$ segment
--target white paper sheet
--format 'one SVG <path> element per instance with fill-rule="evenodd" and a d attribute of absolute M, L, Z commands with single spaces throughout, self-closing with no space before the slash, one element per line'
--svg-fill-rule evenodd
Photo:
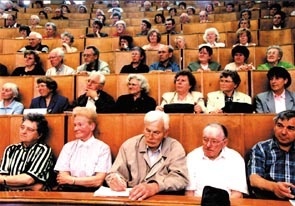
<path fill-rule="evenodd" d="M 101 186 L 99 189 L 94 192 L 94 196 L 118 196 L 116 197 L 124 196 L 128 197 L 129 195 L 129 193 L 132 188 L 126 188 L 126 190 L 124 191 L 119 191 L 121 192 L 114 191 L 112 190 L 108 187 Z"/>

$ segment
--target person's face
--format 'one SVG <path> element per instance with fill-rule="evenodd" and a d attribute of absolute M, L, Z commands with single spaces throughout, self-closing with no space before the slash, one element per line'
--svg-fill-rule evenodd
<path fill-rule="evenodd" d="M 151 5 L 149 4 L 145 4 L 144 7 L 145 11 L 150 11 Z"/>
<path fill-rule="evenodd" d="M 220 83 L 220 90 L 224 92 L 231 92 L 236 88 L 236 84 L 234 83 L 232 78 L 229 76 L 227 77 L 221 77 L 219 81 Z"/>
<path fill-rule="evenodd" d="M 62 13 L 61 9 L 57 9 L 56 11 L 55 9 L 55 16 L 58 17 L 62 15 Z"/>
<path fill-rule="evenodd" d="M 68 11 L 66 7 L 64 5 L 62 8 L 63 13 L 67 13 Z"/>
<path fill-rule="evenodd" d="M 22 37 L 26 38 L 27 36 L 28 35 L 26 30 L 22 30 L 19 32 Z"/>
<path fill-rule="evenodd" d="M 1 98 L 4 100 L 10 100 L 14 98 L 13 95 L 12 89 L 10 88 L 8 88 L 2 87 L 1 92 Z"/>
<path fill-rule="evenodd" d="M 272 16 L 277 12 L 277 8 L 271 8 L 269 11 L 270 16 Z"/>
<path fill-rule="evenodd" d="M 250 17 L 248 12 L 243 12 L 242 14 L 242 18 L 245 19 L 249 19 L 249 17 Z"/>
<path fill-rule="evenodd" d="M 12 16 L 8 16 L 8 19 L 7 17 L 6 22 L 7 26 L 13 26 L 15 23 L 15 19 L 14 21 Z"/>
<path fill-rule="evenodd" d="M 267 62 L 271 63 L 275 63 L 279 62 L 280 58 L 281 58 L 279 54 L 279 51 L 277 49 L 273 48 L 271 49 L 269 49 L 267 53 Z"/>
<path fill-rule="evenodd" d="M 248 43 L 248 37 L 246 33 L 241 33 L 239 36 L 239 40 L 240 44 L 246 45 L 244 44 Z"/>
<path fill-rule="evenodd" d="M 156 150 L 160 145 L 163 139 L 164 138 L 168 135 L 168 131 L 164 129 L 164 124 L 163 120 L 158 120 L 160 121 L 149 122 L 145 122 L 144 127 L 144 131 L 143 131 L 145 138 L 145 142 L 148 147 L 152 150 Z"/>
<path fill-rule="evenodd" d="M 37 124 L 38 123 L 34 122 L 28 120 L 25 120 L 21 125 L 19 131 L 20 141 L 27 147 L 37 142 L 40 137 L 40 136 L 37 131 Z"/>
<path fill-rule="evenodd" d="M 193 10 L 194 9 L 188 8 L 187 10 L 187 14 L 190 15 L 194 15 Z"/>
<path fill-rule="evenodd" d="M 170 16 L 176 16 L 176 13 L 174 9 L 171 9 L 169 13 Z"/>
<path fill-rule="evenodd" d="M 277 14 L 275 16 L 274 14 L 273 21 L 273 25 L 279 27 L 280 26 L 282 22 L 281 15 Z"/>
<path fill-rule="evenodd" d="M 168 20 L 170 21 L 166 21 L 165 25 L 166 27 L 166 31 L 170 31 L 174 29 L 174 24 L 173 26 L 172 21 Z"/>
<path fill-rule="evenodd" d="M 200 12 L 199 16 L 199 20 L 202 21 L 206 21 L 207 19 L 206 13 L 202 12 Z"/>
<path fill-rule="evenodd" d="M 95 124 L 90 122 L 90 121 L 87 117 L 79 115 L 74 117 L 74 134 L 76 139 L 81 139 L 79 140 L 85 141 L 89 139 L 93 134 L 93 132 L 95 128 Z"/>
<path fill-rule="evenodd" d="M 242 20 L 240 23 L 240 28 L 249 28 L 249 25 L 247 20 Z"/>
<path fill-rule="evenodd" d="M 286 83 L 287 85 L 288 80 L 281 77 L 277 77 L 276 76 L 272 77 L 269 81 L 270 85 L 272 91 L 276 93 L 280 93 L 285 89 L 284 87 Z"/>
<path fill-rule="evenodd" d="M 213 10 L 212 6 L 211 5 L 207 5 L 206 8 L 207 12 L 212 12 Z"/>
<path fill-rule="evenodd" d="M 139 94 L 141 91 L 140 82 L 138 80 L 133 78 L 132 80 L 131 78 L 127 85 L 128 87 L 129 94 L 135 95 L 134 96 Z"/>
<path fill-rule="evenodd" d="M 141 31 L 147 31 L 148 29 L 146 23 L 141 23 Z"/>
<path fill-rule="evenodd" d="M 86 85 L 86 91 L 91 90 L 100 90 L 104 87 L 103 86 L 100 82 L 100 78 L 97 76 L 90 76 L 87 78 Z"/>
<path fill-rule="evenodd" d="M 132 51 L 131 55 L 132 57 L 132 62 L 135 63 L 139 63 L 142 59 L 143 57 L 140 56 L 140 52 L 138 51 Z"/>
<path fill-rule="evenodd" d="M 172 53 L 169 52 L 168 47 L 164 46 L 165 47 L 161 47 L 158 51 L 159 61 L 161 62 L 165 62 L 169 60 L 172 56 Z"/>
<path fill-rule="evenodd" d="M 93 24 L 92 27 L 93 33 L 101 32 L 100 31 L 100 26 L 97 24 Z"/>
<path fill-rule="evenodd" d="M 37 86 L 38 91 L 41 97 L 48 97 L 51 92 L 51 90 L 47 87 L 46 83 L 39 83 Z"/>
<path fill-rule="evenodd" d="M 67 45 L 71 45 L 72 43 L 71 44 L 71 39 L 67 36 L 63 36 L 61 39 L 62 43 L 66 43 Z"/>
<path fill-rule="evenodd" d="M 86 9 L 84 7 L 80 7 L 79 9 L 79 13 L 86 13 Z"/>
<path fill-rule="evenodd" d="M 227 5 L 226 8 L 226 12 L 233 12 L 233 7 L 231 5 Z"/>
<path fill-rule="evenodd" d="M 275 137 L 281 146 L 290 146 L 294 143 L 295 137 L 295 119 L 294 117 L 288 120 L 277 120 L 277 122 L 274 127 L 274 133 Z"/>
<path fill-rule="evenodd" d="M 180 22 L 181 24 L 185 24 L 190 22 L 190 20 L 188 16 L 180 16 Z"/>
<path fill-rule="evenodd" d="M 35 18 L 31 18 L 30 21 L 31 25 L 37 25 L 38 24 L 38 20 Z"/>
<path fill-rule="evenodd" d="M 39 13 L 39 15 L 37 15 L 41 18 L 39 19 L 45 19 L 46 18 L 44 13 Z"/>
<path fill-rule="evenodd" d="M 188 76 L 184 75 L 179 75 L 181 76 L 178 76 L 175 82 L 175 86 L 176 92 L 184 93 L 188 93 L 190 88 L 191 88 L 191 86 L 189 82 Z"/>
<path fill-rule="evenodd" d="M 46 30 L 47 37 L 53 37 L 55 35 L 55 31 L 54 30 L 51 26 L 48 26 L 45 28 Z"/>
<path fill-rule="evenodd" d="M 162 17 L 160 16 L 156 16 L 156 22 L 157 24 L 161 24 L 162 22 Z"/>
<path fill-rule="evenodd" d="M 209 52 L 205 49 L 207 48 L 203 48 L 199 51 L 198 56 L 198 60 L 202 63 L 208 63 L 210 61 L 211 57 L 209 54 Z"/>
<path fill-rule="evenodd" d="M 29 40 L 29 45 L 34 48 L 39 44 L 41 43 L 41 40 L 37 38 L 35 37 L 37 36 L 32 35 L 30 36 L 29 37 L 28 42 Z"/>
<path fill-rule="evenodd" d="M 124 33 L 125 29 L 124 25 L 122 24 L 117 24 L 116 27 L 117 33 L 120 34 Z"/>
<path fill-rule="evenodd" d="M 180 49 L 184 49 L 185 48 L 185 44 L 184 40 L 179 38 L 179 39 L 176 40 L 176 47 Z"/>
<path fill-rule="evenodd" d="M 34 65 L 35 63 L 34 55 L 32 54 L 27 54 L 24 58 L 25 62 L 25 66 L 29 66 L 29 67 Z"/>
<path fill-rule="evenodd" d="M 125 39 L 121 39 L 120 42 L 120 48 L 125 49 L 129 47 L 129 44 L 127 40 Z"/>
<path fill-rule="evenodd" d="M 59 57 L 57 53 L 49 53 L 49 55 L 48 59 L 49 59 L 52 66 L 53 67 L 59 67 L 62 63 L 62 58 L 60 55 Z"/>
<path fill-rule="evenodd" d="M 208 32 L 207 35 L 207 42 L 210 43 L 214 43 L 216 40 L 216 34 L 213 32 Z"/>
<path fill-rule="evenodd" d="M 245 63 L 245 56 L 241 53 L 238 52 L 234 54 L 234 61 L 237 65 L 241 65 Z"/>
<path fill-rule="evenodd" d="M 149 37 L 149 42 L 152 43 L 157 43 L 157 38 L 158 40 L 157 36 L 157 33 L 156 32 L 152 32 Z"/>
<path fill-rule="evenodd" d="M 119 22 L 119 17 L 117 16 L 113 16 L 112 19 L 112 23 L 115 24 L 118 20 Z"/>
<path fill-rule="evenodd" d="M 85 63 L 88 64 L 93 62 L 98 58 L 96 54 L 95 56 L 94 53 L 92 49 L 85 49 L 83 54 L 84 60 Z"/>
<path fill-rule="evenodd" d="M 203 132 L 203 147 L 204 155 L 210 159 L 214 159 L 218 157 L 223 148 L 227 145 L 227 139 L 225 139 L 222 135 L 218 134 L 220 133 L 218 129 L 216 128 L 210 128 L 213 130 L 206 133 L 208 134 L 204 134 Z"/>

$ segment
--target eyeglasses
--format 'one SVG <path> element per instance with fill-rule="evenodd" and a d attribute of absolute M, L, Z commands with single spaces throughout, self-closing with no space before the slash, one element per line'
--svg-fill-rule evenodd
<path fill-rule="evenodd" d="M 101 84 L 98 82 L 94 81 L 90 79 L 88 79 L 86 80 L 88 84 Z"/>
<path fill-rule="evenodd" d="M 93 54 L 83 54 L 83 57 L 88 57 L 93 56 Z"/>
<path fill-rule="evenodd" d="M 225 139 L 224 137 L 222 140 L 211 139 L 209 138 L 203 138 L 203 143 L 206 144 L 210 143 L 212 146 L 216 146 L 223 142 Z"/>
<path fill-rule="evenodd" d="M 228 80 L 219 80 L 220 83 L 230 83 L 234 81 Z"/>
<path fill-rule="evenodd" d="M 139 85 L 140 84 L 131 83 L 126 84 L 129 86 L 133 86 L 134 87 Z"/>
<path fill-rule="evenodd" d="M 29 132 L 34 132 L 38 130 L 30 127 L 27 127 L 23 125 L 21 125 L 20 128 L 20 130 L 27 130 Z"/>
<path fill-rule="evenodd" d="M 150 135 L 154 136 L 158 136 L 163 132 L 161 131 L 152 131 L 146 128 L 145 129 L 144 131 L 145 135 L 151 136 Z"/>

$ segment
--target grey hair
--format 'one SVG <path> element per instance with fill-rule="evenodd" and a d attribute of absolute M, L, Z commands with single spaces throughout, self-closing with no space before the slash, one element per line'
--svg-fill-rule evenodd
<path fill-rule="evenodd" d="M 49 52 L 51 53 L 55 53 L 59 56 L 61 56 L 64 60 L 64 54 L 65 56 L 64 50 L 62 48 L 58 47 L 58 48 L 53 49 Z"/>
<path fill-rule="evenodd" d="M 161 120 L 163 121 L 164 125 L 164 129 L 167 130 L 169 129 L 169 124 L 170 120 L 169 115 L 164 112 L 159 110 L 154 110 L 156 111 L 151 111 L 145 114 L 144 121 L 144 123 L 150 123 L 155 122 Z"/>
<path fill-rule="evenodd" d="M 135 79 L 139 81 L 140 87 L 143 92 L 148 93 L 150 89 L 150 88 L 149 84 L 147 80 L 143 75 L 139 74 L 129 74 L 127 78 L 127 84 L 129 83 L 131 79 Z"/>
<path fill-rule="evenodd" d="M 29 37 L 35 36 L 36 38 L 41 40 L 42 39 L 42 35 L 40 33 L 32 31 L 29 35 Z"/>
<path fill-rule="evenodd" d="M 40 20 L 40 19 L 38 15 L 32 15 L 31 14 L 30 19 L 36 19 L 39 24 Z"/>
<path fill-rule="evenodd" d="M 218 41 L 220 40 L 220 36 L 218 30 L 216 28 L 212 27 L 211 28 L 207 28 L 205 31 L 204 36 L 203 34 L 203 39 L 206 43 L 207 41 L 207 34 L 211 32 L 215 32 L 214 33 L 216 36 L 215 40 Z"/>
<path fill-rule="evenodd" d="M 56 25 L 52 22 L 47 22 L 45 25 L 45 27 L 47 27 L 51 26 L 55 32 L 56 30 L 57 32 L 57 28 Z"/>
<path fill-rule="evenodd" d="M 281 60 L 283 56 L 283 51 L 279 45 L 272 45 L 268 47 L 266 51 L 266 56 L 268 52 L 270 49 L 277 49 L 279 53 L 280 59 Z"/>
<path fill-rule="evenodd" d="M 16 98 L 18 98 L 19 94 L 19 89 L 17 85 L 14 83 L 8 82 L 4 84 L 3 84 L 2 88 L 11 89 L 12 93 L 13 93 L 13 97 Z"/>
<path fill-rule="evenodd" d="M 75 42 L 74 41 L 74 35 L 69 32 L 64 32 L 61 34 L 61 38 L 66 37 L 68 37 L 69 38 L 71 43 Z"/>
<path fill-rule="evenodd" d="M 228 133 L 226 127 L 223 125 L 219 123 L 209 123 L 208 126 L 207 124 L 203 130 L 203 136 L 206 136 L 208 134 L 213 134 L 211 133 L 215 134 L 215 137 L 221 137 L 223 139 L 228 137 Z M 212 130 L 213 128 L 213 132 Z"/>
<path fill-rule="evenodd" d="M 89 77 L 98 77 L 99 79 L 99 83 L 103 85 L 104 85 L 106 80 L 105 75 L 98 71 L 92 71 L 89 75 Z"/>

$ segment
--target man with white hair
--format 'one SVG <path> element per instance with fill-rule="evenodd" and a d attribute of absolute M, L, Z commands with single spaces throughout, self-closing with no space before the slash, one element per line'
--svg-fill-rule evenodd
<path fill-rule="evenodd" d="M 38 53 L 48 53 L 49 49 L 47 45 L 43 45 L 42 42 L 42 35 L 40 33 L 36 32 L 31 32 L 28 37 L 29 45 L 26 46 L 20 49 L 18 52 L 24 52 L 28 50 L 32 50 L 37 52 Z"/>
<path fill-rule="evenodd" d="M 72 107 L 73 108 L 77 107 L 77 106 L 93 108 L 96 112 L 97 113 L 107 113 L 112 112 L 115 105 L 115 102 L 113 97 L 104 91 L 103 92 L 103 88 L 105 84 L 105 76 L 100 72 L 94 71 L 89 74 L 89 75 L 87 79 L 84 93 L 81 95 L 73 102 Z"/>
<path fill-rule="evenodd" d="M 153 10 L 152 5 L 150 1 L 144 1 L 143 6 L 141 9 L 141 11 L 154 11 L 154 8 Z"/>
<path fill-rule="evenodd" d="M 52 66 L 52 67 L 47 70 L 46 72 L 46 76 L 61 75 L 68 75 L 75 74 L 75 70 L 72 68 L 64 64 L 64 54 L 65 54 L 62 48 L 54 48 L 49 54 L 48 58 Z"/>
<path fill-rule="evenodd" d="M 143 133 L 130 138 L 121 145 L 120 149 L 115 161 L 106 178 L 107 183 L 112 190 L 117 191 L 123 191 L 127 188 L 132 188 L 129 194 L 129 199 L 141 201 L 160 192 L 165 192 L 169 194 L 169 192 L 180 192 L 185 188 L 188 182 L 187 173 L 187 169 L 185 159 L 185 152 L 183 147 L 180 142 L 175 139 L 168 136 L 169 130 L 169 115 L 161 111 L 151 111 L 145 114 L 144 121 Z"/>

